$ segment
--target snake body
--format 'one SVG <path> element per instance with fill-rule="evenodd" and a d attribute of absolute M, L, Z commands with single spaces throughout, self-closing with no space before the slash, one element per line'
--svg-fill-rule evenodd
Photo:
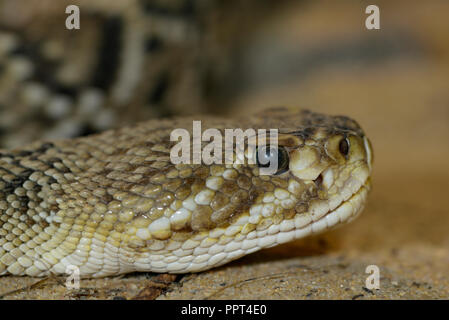
<path fill-rule="evenodd" d="M 226 84 L 237 76 L 233 72 L 241 46 L 248 41 L 249 33 L 256 21 L 265 21 L 253 17 L 268 11 L 270 0 L 247 0 L 244 4 L 236 0 L 123 0 L 119 1 L 91 0 L 76 1 L 80 11 L 81 25 L 79 30 L 70 30 L 65 28 L 66 6 L 75 4 L 69 0 L 2 0 L 0 4 L 0 148 L 15 148 L 37 140 L 71 138 L 99 132 L 162 116 L 179 116 L 206 113 L 215 113 L 233 103 L 223 99 L 238 96 Z"/>
<path fill-rule="evenodd" d="M 85 137 L 58 141 L 37 142 L 16 150 L 0 150 L 0 274 L 39 276 L 65 273 L 68 266 L 77 266 L 82 277 L 102 277 L 137 271 L 180 273 L 197 272 L 221 265 L 252 252 L 320 232 L 354 219 L 363 209 L 370 183 L 372 152 L 368 139 L 358 124 L 346 116 L 329 116 L 302 110 L 275 107 L 245 118 L 197 117 L 154 120 Z M 170 140 L 172 129 L 183 128 L 192 131 L 192 120 L 202 120 L 202 129 L 215 128 L 222 132 L 228 128 L 279 129 L 278 145 L 287 151 L 288 167 L 280 174 L 260 175 L 258 164 L 173 164 L 170 159 L 170 149 L 176 143 Z"/>

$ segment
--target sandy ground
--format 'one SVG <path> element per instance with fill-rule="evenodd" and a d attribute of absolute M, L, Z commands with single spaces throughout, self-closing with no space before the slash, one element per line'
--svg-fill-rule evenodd
<path fill-rule="evenodd" d="M 261 37 L 275 34 L 279 45 L 267 57 L 274 57 L 283 52 L 305 56 L 339 49 L 339 44 L 351 43 L 360 50 L 360 39 L 374 39 L 378 52 L 390 52 L 367 60 L 362 52 L 356 63 L 341 60 L 338 55 L 327 57 L 328 63 L 303 73 L 300 65 L 291 75 L 266 80 L 250 66 L 246 71 L 248 79 L 247 93 L 234 103 L 235 109 L 249 112 L 266 105 L 298 105 L 318 111 L 350 115 L 361 123 L 373 143 L 375 154 L 373 186 L 365 211 L 355 222 L 325 234 L 261 251 L 219 268 L 198 274 L 169 279 L 151 274 L 134 274 L 119 278 L 92 280 L 82 280 L 80 291 L 69 291 L 55 279 L 48 279 L 40 285 L 16 292 L 7 293 L 34 283 L 39 279 L 16 277 L 0 277 L 0 297 L 7 299 L 74 299 L 97 298 L 224 299 L 449 299 L 449 293 L 449 164 L 449 27 L 449 21 L 443 14 L 449 10 L 449 4 L 443 1 L 415 2 L 404 9 L 404 2 L 398 1 L 390 5 L 380 1 L 383 17 L 381 30 L 374 36 L 361 28 L 363 8 L 348 3 L 334 10 L 331 3 L 314 5 L 288 10 L 262 32 Z M 366 267 L 374 264 L 380 269 L 380 290 L 366 289 Z M 292 44 L 302 40 L 301 51 Z M 387 50 L 393 44 L 398 45 L 395 51 Z M 334 23 L 332 30 L 323 26 Z M 383 41 L 392 36 L 393 42 Z"/>

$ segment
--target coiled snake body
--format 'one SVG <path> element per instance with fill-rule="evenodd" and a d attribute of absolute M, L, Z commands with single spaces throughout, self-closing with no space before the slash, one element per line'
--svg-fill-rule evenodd
<path fill-rule="evenodd" d="M 326 230 L 356 217 L 362 210 L 369 187 L 372 153 L 368 140 L 356 122 L 346 117 L 323 115 L 306 111 L 275 108 L 244 119 L 203 118 L 184 118 L 148 121 L 135 126 L 105 132 L 101 134 L 69 140 L 35 143 L 17 150 L 0 150 L 0 274 L 40 276 L 51 274 L 64 274 L 69 265 L 78 267 L 83 277 L 99 277 L 139 271 L 182 273 L 199 271 L 218 266 L 249 253 Z M 279 129 L 279 147 L 286 150 L 287 169 L 276 175 L 261 176 L 257 164 L 173 164 L 170 160 L 170 132 L 175 128 L 192 129 L 192 120 L 202 120 L 203 129 L 216 128 L 222 132 L 226 128 Z"/>

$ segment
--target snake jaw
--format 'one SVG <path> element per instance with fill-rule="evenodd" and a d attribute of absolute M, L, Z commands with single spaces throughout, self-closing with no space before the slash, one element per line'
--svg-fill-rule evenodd
<path fill-rule="evenodd" d="M 351 130 L 340 129 L 331 134 L 320 128 L 300 145 L 290 152 L 290 172 L 297 179 L 308 185 L 315 185 L 317 192 L 317 196 L 312 195 L 306 196 L 307 208 L 304 212 L 298 212 L 295 217 L 295 239 L 301 238 L 310 234 L 315 234 L 353 220 L 358 216 L 363 209 L 367 194 L 371 185 L 370 175 L 372 171 L 373 154 L 371 145 L 367 137 L 359 130 L 355 129 Z M 346 144 L 345 148 L 340 147 L 343 140 Z M 284 239 L 289 237 L 280 237 Z"/>
<path fill-rule="evenodd" d="M 349 176 L 344 182 L 337 180 L 332 184 L 330 176 L 334 175 L 332 168 L 327 168 L 323 174 L 323 185 L 330 184 L 330 188 L 327 186 L 327 199 L 323 200 L 318 200 L 322 205 L 310 208 L 310 212 L 315 222 L 321 221 L 313 229 L 314 233 L 342 224 L 344 222 L 352 221 L 362 210 L 366 199 L 366 195 L 370 188 L 369 169 L 361 163 L 360 166 L 356 166 L 351 172 Z"/>

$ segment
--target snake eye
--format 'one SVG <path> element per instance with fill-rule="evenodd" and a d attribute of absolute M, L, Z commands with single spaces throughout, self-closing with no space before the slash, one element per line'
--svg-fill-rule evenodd
<path fill-rule="evenodd" d="M 344 138 L 340 141 L 339 146 L 339 150 L 342 155 L 347 156 L 349 154 L 349 150 L 350 146 L 349 142 L 347 138 Z"/>
<path fill-rule="evenodd" d="M 277 175 L 283 173 L 288 170 L 289 162 L 289 158 L 287 150 L 283 147 L 279 147 L 277 148 L 264 146 L 259 150 L 258 148 L 256 151 L 256 160 L 258 167 L 263 168 L 269 168 L 271 163 L 273 163 L 273 161 L 277 162 L 277 171 L 273 174 Z"/>

